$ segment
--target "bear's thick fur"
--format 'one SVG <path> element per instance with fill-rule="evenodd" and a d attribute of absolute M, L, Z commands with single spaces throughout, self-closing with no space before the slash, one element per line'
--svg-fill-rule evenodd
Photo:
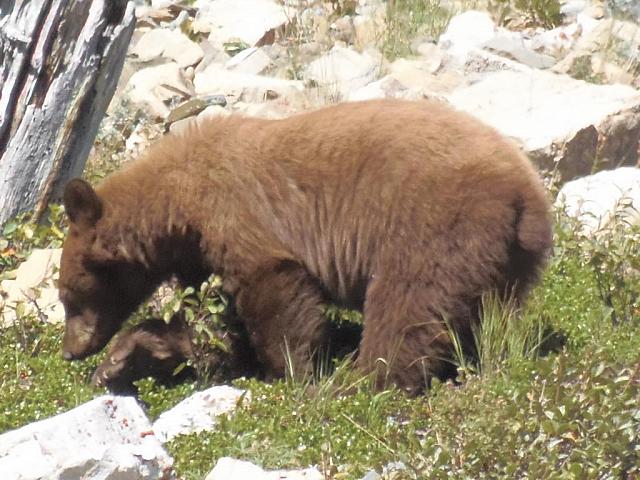
<path fill-rule="evenodd" d="M 241 332 L 227 331 L 213 332 L 225 348 L 217 348 L 201 349 L 200 355 L 196 354 L 192 340 L 193 334 L 180 314 L 176 314 L 168 323 L 161 319 L 154 318 L 146 320 L 139 324 L 118 334 L 109 349 L 107 356 L 97 367 L 92 377 L 92 383 L 97 386 L 103 386 L 116 394 L 138 394 L 134 382 L 145 377 L 154 377 L 160 384 L 169 385 L 181 382 L 194 374 L 193 369 L 187 366 L 176 375 L 176 369 L 183 363 L 190 361 L 200 363 L 203 368 L 207 368 L 211 380 L 227 381 L 242 376 L 253 376 L 259 372 L 252 350 L 244 348 L 248 343 Z"/>
<path fill-rule="evenodd" d="M 169 135 L 150 148 L 144 157 L 110 176 L 95 190 L 80 179 L 69 182 L 63 198 L 71 227 L 63 249 L 60 277 L 60 296 L 66 310 L 65 359 L 82 358 L 103 348 L 129 315 L 161 282 L 174 275 L 184 284 L 198 284 L 214 271 L 224 277 L 223 289 L 231 295 L 257 356 L 269 376 L 283 376 L 289 358 L 295 368 L 306 370 L 313 352 L 326 341 L 328 326 L 322 310 L 327 300 L 364 311 L 364 326 L 357 365 L 414 392 L 424 387 L 432 376 L 445 373 L 453 349 L 446 323 L 466 339 L 479 314 L 479 299 L 485 291 L 512 292 L 521 299 L 538 275 L 552 244 L 549 203 L 537 173 L 519 149 L 488 126 L 443 104 L 383 100 L 338 105 L 282 120 L 269 120 L 235 117 L 207 120 L 182 135 Z"/>
<path fill-rule="evenodd" d="M 192 373 L 188 368 L 183 370 L 179 376 L 173 374 L 179 365 L 192 357 L 193 353 L 189 336 L 184 323 L 178 320 L 167 323 L 160 319 L 149 319 L 136 326 L 122 332 L 117 335 L 109 349 L 107 356 L 97 367 L 92 377 L 92 383 L 96 386 L 104 386 L 114 394 L 136 395 L 137 391 L 134 381 L 150 376 L 158 380 L 161 384 L 170 385 L 181 380 L 184 376 Z"/>

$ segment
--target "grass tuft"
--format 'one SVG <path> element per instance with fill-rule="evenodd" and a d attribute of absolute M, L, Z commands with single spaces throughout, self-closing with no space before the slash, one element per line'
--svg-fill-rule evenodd
<path fill-rule="evenodd" d="M 386 28 L 382 44 L 382 51 L 385 57 L 392 61 L 398 58 L 412 54 L 411 43 L 417 37 L 422 37 L 426 40 L 436 41 L 446 28 L 452 16 L 452 12 L 441 4 L 441 0 L 392 0 L 387 3 L 387 15 Z"/>

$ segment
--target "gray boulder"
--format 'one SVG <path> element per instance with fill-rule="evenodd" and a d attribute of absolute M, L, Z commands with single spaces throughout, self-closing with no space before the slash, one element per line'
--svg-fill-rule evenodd
<path fill-rule="evenodd" d="M 640 93 L 631 87 L 620 85 L 595 85 L 565 76 L 519 66 L 519 70 L 500 70 L 482 75 L 479 81 L 467 87 L 456 90 L 446 98 L 457 108 L 471 113 L 521 144 L 530 157 L 544 169 L 558 172 L 562 180 L 566 181 L 591 173 L 594 168 L 613 168 L 623 165 L 636 165 L 638 158 L 638 144 L 640 137 Z"/>
<path fill-rule="evenodd" d="M 76 479 L 93 480 L 158 479 L 173 479 L 172 460 L 153 433 L 149 421 L 133 397 L 102 396 L 67 412 L 0 435 L 0 471 L 4 480 Z"/>
<path fill-rule="evenodd" d="M 633 167 L 624 167 L 613 170 L 603 171 L 566 183 L 560 191 L 556 200 L 556 206 L 561 209 L 569 216 L 576 219 L 580 223 L 582 232 L 588 234 L 593 234 L 608 228 L 615 221 L 631 224 L 636 223 L 640 214 L 640 169 Z"/>
<path fill-rule="evenodd" d="M 179 403 L 171 409 L 162 413 L 153 425 L 153 430 L 158 438 L 163 442 L 167 442 L 177 436 L 181 435 L 213 430 L 217 422 L 216 418 L 223 414 L 231 412 L 244 401 L 249 401 L 250 397 L 249 392 L 232 387 L 224 386 L 215 386 L 203 391 L 194 394 Z"/>
<path fill-rule="evenodd" d="M 224 457 L 219 459 L 215 467 L 207 476 L 204 480 L 321 480 L 325 478 L 316 468 L 309 468 L 302 470 L 288 470 L 266 471 L 252 463 L 227 457 Z"/>
<path fill-rule="evenodd" d="M 350 92 L 365 86 L 375 80 L 380 70 L 380 60 L 367 52 L 360 53 L 353 49 L 336 46 L 326 54 L 310 63 L 304 75 L 305 80 L 318 86 L 335 99 L 342 99 L 347 98 Z"/>
<path fill-rule="evenodd" d="M 272 0 L 199 0 L 194 4 L 198 11 L 191 28 L 196 32 L 202 32 L 209 33 L 209 41 L 218 46 L 222 46 L 226 43 L 233 41 L 239 41 L 249 46 L 256 46 L 273 43 L 273 32 L 278 28 L 288 23 L 289 19 L 294 17 L 293 12 Z"/>

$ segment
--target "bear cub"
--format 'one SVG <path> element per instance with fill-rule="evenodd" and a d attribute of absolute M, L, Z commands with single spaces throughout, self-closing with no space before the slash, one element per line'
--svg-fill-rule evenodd
<path fill-rule="evenodd" d="M 189 365 L 176 373 L 176 369 L 183 364 L 197 362 L 206 370 L 210 380 L 225 382 L 238 377 L 258 375 L 259 369 L 255 357 L 242 333 L 231 329 L 214 332 L 224 347 L 208 348 L 198 347 L 198 353 L 193 341 L 193 333 L 180 314 L 175 314 L 169 322 L 156 318 L 148 319 L 133 327 L 119 333 L 110 347 L 106 358 L 98 366 L 92 376 L 92 383 L 99 387 L 105 387 L 114 394 L 127 395 L 138 395 L 134 382 L 143 378 L 152 377 L 163 385 L 174 385 L 195 376 L 194 369 Z"/>

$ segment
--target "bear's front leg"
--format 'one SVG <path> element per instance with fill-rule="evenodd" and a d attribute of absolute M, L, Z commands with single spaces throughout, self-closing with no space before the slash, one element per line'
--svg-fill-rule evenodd
<path fill-rule="evenodd" d="M 244 323 L 257 357 L 263 368 L 267 379 L 280 378 L 289 370 L 298 377 L 312 371 L 314 354 L 327 343 L 328 323 L 323 314 L 325 304 L 319 283 L 303 266 L 291 261 L 278 261 L 254 271 L 248 278 L 242 280 L 235 299 L 237 313 Z"/>

